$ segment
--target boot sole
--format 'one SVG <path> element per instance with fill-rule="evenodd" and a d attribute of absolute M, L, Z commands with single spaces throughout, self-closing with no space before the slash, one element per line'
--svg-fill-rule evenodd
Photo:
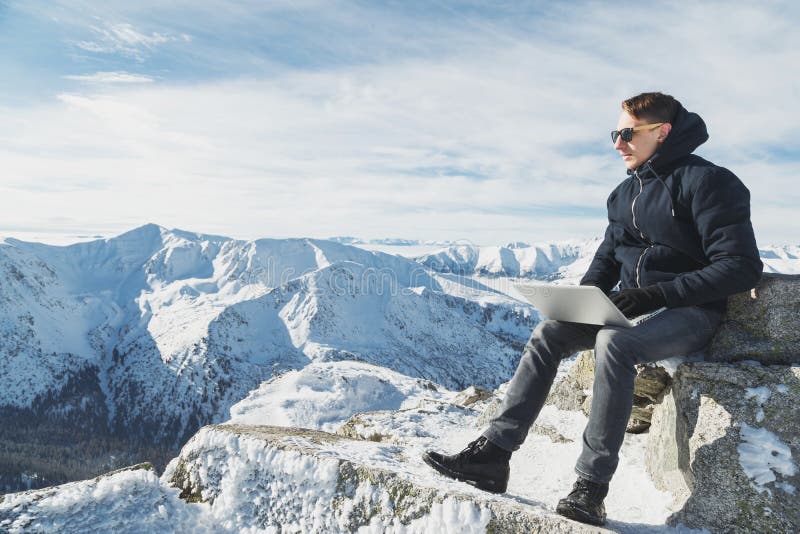
<path fill-rule="evenodd" d="M 600 518 L 596 517 L 581 509 L 562 502 L 559 502 L 555 511 L 560 515 L 579 522 L 589 524 L 596 526 L 601 526 L 605 525 L 605 517 Z"/>
<path fill-rule="evenodd" d="M 496 480 L 479 479 L 454 471 L 443 465 L 438 462 L 425 453 L 423 456 L 423 461 L 444 476 L 464 482 L 484 491 L 497 494 L 501 494 L 506 492 L 507 484 L 502 484 Z"/>

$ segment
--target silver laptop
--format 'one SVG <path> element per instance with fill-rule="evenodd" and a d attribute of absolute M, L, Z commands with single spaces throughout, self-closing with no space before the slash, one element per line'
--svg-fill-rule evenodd
<path fill-rule="evenodd" d="M 580 323 L 629 327 L 635 326 L 666 309 L 662 307 L 656 310 L 631 319 L 626 318 L 601 289 L 594 286 L 563 286 L 544 284 L 521 284 L 514 287 L 547 318 Z"/>

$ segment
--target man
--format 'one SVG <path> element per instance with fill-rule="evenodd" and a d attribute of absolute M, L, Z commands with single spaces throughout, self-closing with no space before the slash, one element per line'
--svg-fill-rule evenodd
<path fill-rule="evenodd" d="M 618 456 L 631 410 L 636 364 L 692 353 L 707 345 L 723 316 L 728 296 L 754 287 L 760 279 L 762 268 L 750 219 L 749 191 L 733 173 L 691 153 L 709 138 L 704 121 L 667 94 L 644 93 L 624 101 L 618 123 L 611 137 L 630 175 L 607 197 L 608 223 L 605 236 L 580 284 L 597 286 L 605 291 L 626 316 L 633 317 L 661 307 L 668 309 L 633 328 L 593 325 L 551 320 L 540 322 L 533 331 L 500 408 L 485 433 L 459 453 L 450 456 L 428 450 L 423 459 L 442 474 L 468 482 L 484 490 L 499 493 L 506 491 L 511 453 L 520 447 L 543 405 L 562 358 L 590 347 L 595 349 L 595 376 L 592 405 L 583 437 L 583 449 L 575 467 L 578 478 L 568 496 L 559 501 L 556 512 L 579 521 L 600 525 L 605 523 L 604 499 L 618 463 Z M 620 290 L 611 292 L 619 282 Z"/>

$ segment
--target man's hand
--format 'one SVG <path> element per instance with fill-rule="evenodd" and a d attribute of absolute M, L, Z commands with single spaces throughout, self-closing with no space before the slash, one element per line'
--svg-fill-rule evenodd
<path fill-rule="evenodd" d="M 659 287 L 655 285 L 651 285 L 644 288 L 639 288 L 623 289 L 617 292 L 612 292 L 609 297 L 610 299 L 620 310 L 627 318 L 635 317 L 656 309 L 665 306 L 666 302 L 663 293 Z"/>

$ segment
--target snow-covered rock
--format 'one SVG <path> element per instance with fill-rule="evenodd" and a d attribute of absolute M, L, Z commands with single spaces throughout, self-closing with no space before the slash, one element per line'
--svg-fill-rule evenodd
<path fill-rule="evenodd" d="M 473 405 L 476 403 L 484 401 L 488 399 L 492 396 L 492 392 L 483 388 L 475 386 L 470 386 L 470 387 L 460 392 L 453 400 L 454 404 L 465 407 Z"/>
<path fill-rule="evenodd" d="M 435 447 L 443 434 L 470 427 L 484 404 L 476 404 L 466 407 L 448 402 L 424 399 L 418 401 L 414 406 L 397 410 L 368 411 L 357 413 L 336 429 L 335 433 L 350 438 L 408 445 Z M 453 398 L 454 403 L 458 400 Z"/>
<path fill-rule="evenodd" d="M 402 446 L 349 439 L 320 431 L 248 425 L 218 425 L 204 428 L 185 445 L 180 455 L 168 468 L 162 478 L 182 490 L 181 496 L 189 501 L 207 503 L 216 522 L 244 531 L 273 529 L 282 532 L 440 532 L 444 533 L 487 532 L 609 532 L 602 529 L 567 520 L 536 504 L 491 495 L 456 482 L 432 479 L 429 468 Z"/>
<path fill-rule="evenodd" d="M 356 413 L 386 410 L 393 411 L 412 407 L 425 400 L 448 402 L 455 398 L 456 394 L 423 379 L 409 377 L 375 365 L 359 362 L 342 361 L 312 363 L 300 370 L 287 372 L 264 383 L 230 409 L 231 416 L 225 424 L 249 424 L 319 429 L 332 432 Z"/>
<path fill-rule="evenodd" d="M 673 493 L 675 512 L 668 521 L 672 524 L 680 523 L 695 528 L 706 528 L 714 532 L 758 532 L 795 533 L 800 525 L 800 421 L 800 366 L 763 366 L 756 363 L 708 363 L 681 364 L 675 375 L 671 391 L 654 411 L 647 453 L 647 467 L 657 485 Z"/>
<path fill-rule="evenodd" d="M 210 527 L 204 520 L 203 506 L 184 503 L 179 497 L 180 491 L 161 482 L 149 464 L 140 464 L 101 475 L 93 479 L 65 484 L 60 486 L 0 496 L 0 532 L 11 534 L 47 534 L 51 533 L 72 534 L 91 532 L 143 533 L 150 532 L 166 533 L 191 532 L 201 534 L 221 531 Z"/>

